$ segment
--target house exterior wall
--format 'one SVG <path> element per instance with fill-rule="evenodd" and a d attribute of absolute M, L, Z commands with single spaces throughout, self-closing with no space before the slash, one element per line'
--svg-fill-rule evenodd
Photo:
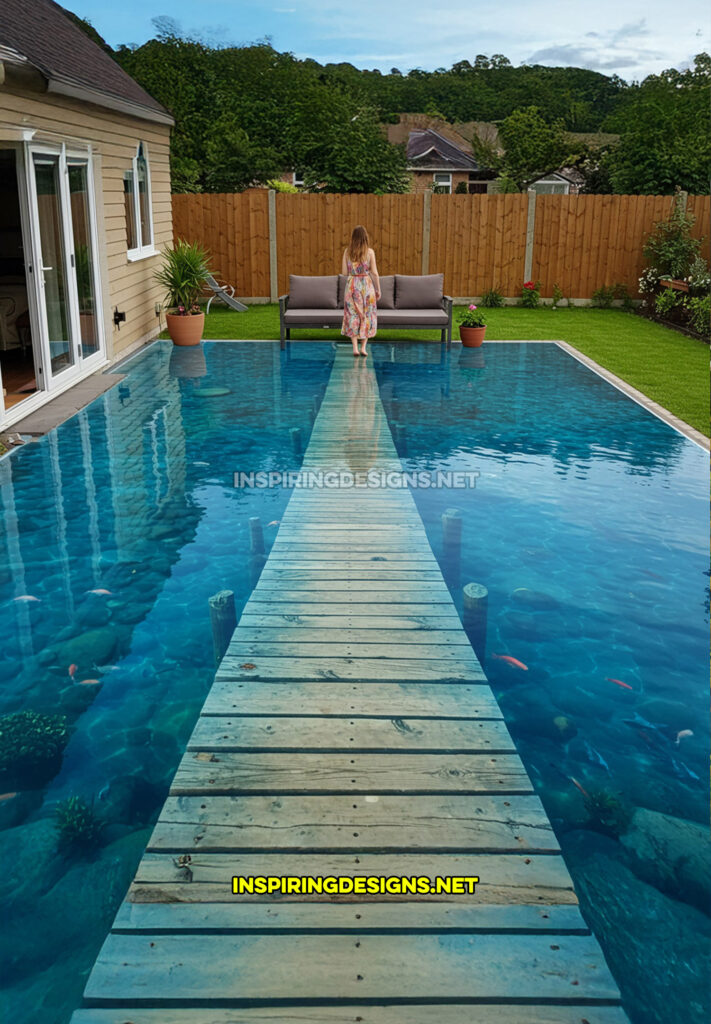
<path fill-rule="evenodd" d="M 170 127 L 60 96 L 7 90 L 0 90 L 0 123 L 37 131 L 33 141 L 89 143 L 92 147 L 97 207 L 97 227 L 102 268 L 103 300 L 107 358 L 111 363 L 159 333 L 161 324 L 155 313 L 155 304 L 163 302 L 163 291 L 153 278 L 161 260 L 157 254 L 131 262 L 127 257 L 127 230 L 123 189 L 123 173 L 130 169 L 139 143 L 143 142 L 148 154 L 153 218 L 154 246 L 157 251 L 172 241 L 172 224 L 169 155 Z M 114 307 L 126 313 L 126 321 L 118 329 L 113 325 L 112 314 Z"/>
<path fill-rule="evenodd" d="M 434 171 L 412 171 L 412 186 L 410 191 L 414 193 L 422 193 L 431 190 L 434 175 Z M 468 188 L 469 180 L 469 171 L 452 171 L 452 193 L 460 182 L 464 182 Z M 448 173 L 443 170 L 442 173 Z"/>

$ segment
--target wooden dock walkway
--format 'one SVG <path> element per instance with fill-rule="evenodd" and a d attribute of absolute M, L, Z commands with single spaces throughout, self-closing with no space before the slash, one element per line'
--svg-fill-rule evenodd
<path fill-rule="evenodd" d="M 94 967 L 72 1024 L 241 1024 L 309 1022 L 319 1024 L 626 1024 L 618 990 L 597 942 L 583 921 L 553 830 L 532 787 L 450 597 L 408 489 L 339 489 L 294 490 L 263 572 L 233 635 L 132 885 Z M 340 348 L 303 462 L 303 470 L 400 469 L 371 364 Z M 464 896 L 232 896 L 231 876 L 479 876 L 476 893 Z"/>

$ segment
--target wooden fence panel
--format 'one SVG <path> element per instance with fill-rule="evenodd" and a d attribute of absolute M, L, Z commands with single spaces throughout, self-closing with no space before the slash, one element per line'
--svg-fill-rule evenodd
<path fill-rule="evenodd" d="M 480 295 L 489 288 L 497 288 L 505 295 L 518 294 L 523 283 L 528 199 L 526 195 L 432 195 L 429 269 L 431 273 L 443 272 L 445 292 L 454 296 Z"/>
<path fill-rule="evenodd" d="M 277 232 L 278 287 L 280 293 L 288 292 L 288 274 L 328 275 L 340 272 L 342 254 L 354 226 L 361 223 L 366 226 L 378 260 L 380 274 L 420 274 L 422 258 L 422 220 L 423 198 L 418 195 L 299 195 L 278 193 L 276 197 Z"/>
<path fill-rule="evenodd" d="M 655 223 L 668 217 L 673 203 L 671 196 L 539 195 L 536 199 L 532 278 L 541 282 L 543 296 L 550 297 L 556 283 L 567 297 L 588 298 L 603 285 L 625 284 L 634 298 L 644 261 L 642 248 Z M 355 223 L 367 226 L 381 273 L 420 274 L 426 197 L 421 194 L 397 195 L 322 195 L 277 193 L 275 198 L 278 292 L 288 292 L 288 274 L 326 275 L 339 272 L 342 252 Z M 528 195 L 454 195 L 431 196 L 429 273 L 443 272 L 445 291 L 455 297 L 479 296 L 489 288 L 497 288 L 506 296 L 519 296 L 523 285 L 528 203 Z M 262 298 L 270 295 L 268 192 L 262 188 L 232 195 L 173 195 L 174 237 L 200 241 L 210 253 L 217 276 L 233 284 L 239 296 Z M 693 236 L 704 238 L 702 253 L 709 259 L 710 196 L 689 196 L 687 209 L 695 218 Z"/>

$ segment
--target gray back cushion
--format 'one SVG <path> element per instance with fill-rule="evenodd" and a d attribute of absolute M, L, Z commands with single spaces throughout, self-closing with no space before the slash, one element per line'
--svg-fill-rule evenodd
<path fill-rule="evenodd" d="M 289 308 L 336 309 L 338 304 L 338 275 L 326 276 L 305 276 L 289 275 Z"/>
<path fill-rule="evenodd" d="M 438 274 L 410 276 L 404 275 L 395 275 L 395 309 L 431 309 L 441 305 L 443 296 L 443 273 Z"/>
<path fill-rule="evenodd" d="M 338 308 L 343 307 L 344 303 L 345 289 L 347 279 L 346 275 L 338 274 L 337 302 Z"/>
<path fill-rule="evenodd" d="M 389 275 L 380 277 L 381 298 L 377 303 L 377 309 L 391 309 L 395 308 L 395 275 Z"/>

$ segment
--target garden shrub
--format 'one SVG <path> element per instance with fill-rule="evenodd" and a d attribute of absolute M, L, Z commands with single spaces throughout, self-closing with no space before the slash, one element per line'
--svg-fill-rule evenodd
<path fill-rule="evenodd" d="M 658 316 L 665 317 L 673 310 L 684 305 L 683 295 L 671 288 L 666 288 L 655 297 L 654 308 Z"/>
<path fill-rule="evenodd" d="M 699 254 L 701 241 L 689 235 L 696 219 L 686 212 L 681 193 L 676 193 L 672 212 L 668 220 L 657 223 L 644 246 L 643 253 L 649 264 L 655 267 L 660 277 L 670 277 L 674 279 L 682 279 L 686 277 Z"/>
<path fill-rule="evenodd" d="M 699 334 L 707 338 L 711 337 L 711 295 L 707 294 L 703 296 L 692 296 L 686 299 L 685 305 L 689 315 L 689 321 L 691 328 Z"/>
<path fill-rule="evenodd" d="M 500 291 L 496 288 L 492 288 L 483 293 L 481 300 L 481 305 L 490 308 L 499 308 L 504 306 L 504 298 Z"/>
<path fill-rule="evenodd" d="M 522 290 L 521 300 L 520 305 L 527 308 L 537 308 L 540 304 L 540 292 L 541 282 L 528 281 L 524 283 Z"/>

